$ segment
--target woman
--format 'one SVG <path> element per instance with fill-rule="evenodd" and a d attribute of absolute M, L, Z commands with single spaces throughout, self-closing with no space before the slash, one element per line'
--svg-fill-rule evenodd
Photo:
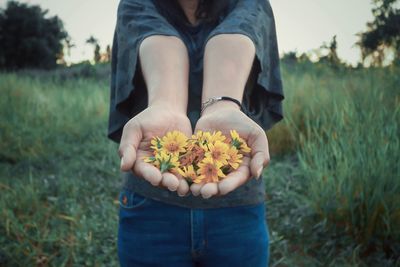
<path fill-rule="evenodd" d="M 254 179 L 262 176 L 262 169 L 269 163 L 268 141 L 263 129 L 269 129 L 282 118 L 282 106 L 283 94 L 279 68 L 279 60 L 273 14 L 268 0 L 144 0 L 120 0 L 112 54 L 111 100 L 109 124 L 109 137 L 120 144 L 121 169 L 124 173 L 125 179 L 120 195 L 120 213 L 118 241 L 118 249 L 121 266 L 266 266 L 269 258 L 268 229 L 265 219 L 265 190 L 263 179 Z M 213 183 L 188 185 L 185 180 L 170 173 L 163 173 L 141 159 L 149 153 L 149 141 L 154 136 L 163 136 L 167 131 L 178 130 L 189 136 L 197 130 L 211 131 L 218 130 L 227 133 L 234 128 L 248 143 L 252 150 L 250 157 L 244 159 L 239 169 L 217 184 Z M 208 101 L 221 96 L 229 100 Z"/>

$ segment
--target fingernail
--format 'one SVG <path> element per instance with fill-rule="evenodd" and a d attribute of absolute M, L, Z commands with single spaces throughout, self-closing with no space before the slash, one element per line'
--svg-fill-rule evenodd
<path fill-rule="evenodd" d="M 175 187 L 169 187 L 167 188 L 171 191 L 176 191 L 178 189 Z"/>
<path fill-rule="evenodd" d="M 181 197 L 183 197 L 187 194 L 182 194 L 178 192 L 177 194 Z"/>
<path fill-rule="evenodd" d="M 260 167 L 258 171 L 257 172 L 257 179 L 260 179 L 262 173 L 263 167 Z"/>
<path fill-rule="evenodd" d="M 198 196 L 199 194 L 199 192 L 193 192 L 192 190 L 192 194 L 195 196 Z"/>
<path fill-rule="evenodd" d="M 124 161 L 122 156 L 120 164 L 120 165 L 121 170 L 124 164 Z"/>
<path fill-rule="evenodd" d="M 203 198 L 206 199 L 210 198 L 211 196 L 212 195 L 204 194 L 203 193 Z"/>

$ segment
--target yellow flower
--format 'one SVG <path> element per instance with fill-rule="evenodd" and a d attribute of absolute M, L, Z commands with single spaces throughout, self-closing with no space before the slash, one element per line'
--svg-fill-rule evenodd
<path fill-rule="evenodd" d="M 168 171 L 171 173 L 177 176 L 180 175 L 184 174 L 183 173 L 182 169 L 179 167 L 176 167 L 172 168 Z"/>
<path fill-rule="evenodd" d="M 153 137 L 153 139 L 151 141 L 151 145 L 150 147 L 155 151 L 159 151 L 163 146 L 162 142 L 160 138 L 156 136 L 157 137 Z"/>
<path fill-rule="evenodd" d="M 221 131 L 220 131 L 215 132 L 214 130 L 213 134 L 210 134 L 210 136 L 208 140 L 209 143 L 214 143 L 218 141 L 223 142 L 226 138 L 222 133 Z"/>
<path fill-rule="evenodd" d="M 235 130 L 230 130 L 230 136 L 225 136 L 219 131 L 209 132 L 197 131 L 189 140 L 182 132 L 176 131 L 168 132 L 164 137 L 154 137 L 151 141 L 152 154 L 143 158 L 144 161 L 153 165 L 163 172 L 168 171 L 178 176 L 182 176 L 190 183 L 201 183 L 218 182 L 230 172 L 238 168 L 243 160 L 243 153 L 247 153 L 251 151 L 246 142 Z"/>
<path fill-rule="evenodd" d="M 228 162 L 228 163 L 233 169 L 237 169 L 242 161 L 242 159 L 243 155 L 237 152 L 239 151 L 234 147 L 230 147 L 227 152 L 226 152 L 229 157 Z"/>
<path fill-rule="evenodd" d="M 245 141 L 246 140 L 243 140 L 235 130 L 231 130 L 230 133 L 232 140 L 231 144 L 243 153 L 249 153 L 251 150 L 247 145 Z"/>
<path fill-rule="evenodd" d="M 179 156 L 179 160 L 182 166 L 186 166 L 197 162 L 202 160 L 204 157 L 205 152 L 204 151 L 198 144 L 194 143 L 191 141 L 190 140 L 187 149 L 185 153 Z"/>
<path fill-rule="evenodd" d="M 204 151 L 208 151 L 208 145 L 210 141 L 211 137 L 211 134 L 208 132 L 204 132 L 200 130 L 198 131 L 197 131 L 195 135 L 192 135 L 192 139 L 196 142 L 197 142 L 198 146 L 200 146 Z"/>
<path fill-rule="evenodd" d="M 228 163 L 229 156 L 227 154 L 228 149 L 229 151 L 229 146 L 221 141 L 216 141 L 213 145 L 213 143 L 208 144 L 209 150 L 206 154 L 205 153 L 206 157 L 210 157 L 215 161 L 220 163 L 223 165 L 227 165 Z"/>
<path fill-rule="evenodd" d="M 173 132 L 168 132 L 161 140 L 162 144 L 162 148 L 165 152 L 177 155 L 182 152 L 185 152 L 186 150 L 187 141 L 187 137 L 182 133 L 178 131 L 171 131 Z"/>
<path fill-rule="evenodd" d="M 193 135 L 192 134 L 192 138 L 188 139 L 187 141 L 187 145 L 186 150 L 190 150 L 195 146 L 197 145 L 196 142 L 197 141 L 193 138 L 195 136 Z"/>
<path fill-rule="evenodd" d="M 197 179 L 197 174 L 195 170 L 193 165 L 190 165 L 182 167 L 181 172 L 180 172 L 183 177 L 189 179 L 193 181 Z"/>
<path fill-rule="evenodd" d="M 169 154 L 164 151 L 159 151 L 159 153 L 157 153 L 155 157 L 155 161 L 154 165 L 159 168 L 162 173 L 171 169 L 174 169 L 179 167 L 180 165 L 178 160 L 178 156 L 173 154 Z"/>
<path fill-rule="evenodd" d="M 222 172 L 221 167 L 224 166 L 220 163 L 215 161 L 210 157 L 206 157 L 198 164 L 199 170 L 198 168 L 197 173 L 200 175 L 194 181 L 194 183 L 207 182 L 205 183 L 213 182 L 217 182 L 219 181 L 219 177 L 225 177 L 225 174 Z"/>

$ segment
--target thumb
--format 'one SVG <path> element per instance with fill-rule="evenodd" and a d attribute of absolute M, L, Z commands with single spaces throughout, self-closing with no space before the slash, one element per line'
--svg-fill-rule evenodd
<path fill-rule="evenodd" d="M 121 159 L 121 163 L 120 168 L 123 171 L 128 171 L 132 169 L 136 160 L 136 152 L 143 135 L 142 134 L 141 127 L 137 123 L 129 122 L 124 126 L 118 153 Z"/>
<path fill-rule="evenodd" d="M 268 143 L 267 137 L 264 130 L 261 128 L 254 130 L 250 135 L 249 140 L 249 145 L 251 149 L 251 157 L 250 168 L 252 176 L 258 178 L 261 176 L 263 168 L 269 164 L 270 159 Z"/>

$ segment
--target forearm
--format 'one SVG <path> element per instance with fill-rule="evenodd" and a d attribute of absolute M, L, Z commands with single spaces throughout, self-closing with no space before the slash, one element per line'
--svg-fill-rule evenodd
<path fill-rule="evenodd" d="M 220 34 L 211 38 L 206 45 L 204 56 L 204 73 L 202 97 L 202 102 L 214 96 L 229 96 L 240 101 L 242 100 L 245 86 L 252 67 L 255 55 L 255 48 L 254 44 L 250 38 L 242 34 Z M 222 105 L 236 105 L 233 103 L 225 101 L 213 105 L 211 106 Z"/>
<path fill-rule="evenodd" d="M 148 94 L 148 100 L 149 106 L 160 105 L 166 106 L 186 113 L 188 98 L 188 84 L 189 62 L 187 50 L 185 45 L 181 40 L 176 37 L 170 36 L 153 35 L 144 39 L 141 44 L 139 53 L 142 72 L 146 83 Z"/>

